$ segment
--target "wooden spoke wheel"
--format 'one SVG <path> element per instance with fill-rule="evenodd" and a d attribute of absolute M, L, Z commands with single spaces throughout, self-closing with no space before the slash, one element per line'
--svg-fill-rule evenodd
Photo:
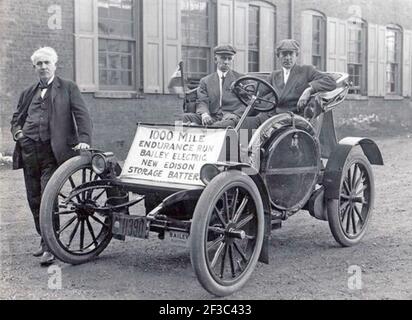
<path fill-rule="evenodd" d="M 40 222 L 42 235 L 46 244 L 55 256 L 64 262 L 72 264 L 78 264 L 86 262 L 100 254 L 107 246 L 112 238 L 111 225 L 111 218 L 98 213 L 92 208 L 102 207 L 106 204 L 108 188 L 101 186 L 90 188 L 80 193 L 70 195 L 75 188 L 85 183 L 101 179 L 93 171 L 91 167 L 90 158 L 85 156 L 78 156 L 68 160 L 58 168 L 49 181 L 43 194 L 40 211 Z"/>
<path fill-rule="evenodd" d="M 374 198 L 374 181 L 371 166 L 365 155 L 351 151 L 344 165 L 342 177 L 339 187 L 339 199 L 334 199 L 328 200 L 327 209 L 328 219 L 331 231 L 337 242 L 344 246 L 351 246 L 357 244 L 363 237 L 366 231 L 368 223 L 371 217 Z"/>
<path fill-rule="evenodd" d="M 250 277 L 256 265 L 262 247 L 264 232 L 264 217 L 262 201 L 258 190 L 252 179 L 239 171 L 229 171 L 220 174 L 211 181 L 200 196 L 194 212 L 190 233 L 191 243 L 190 253 L 193 267 L 198 278 L 203 287 L 211 293 L 218 296 L 226 296 L 240 289 Z"/>

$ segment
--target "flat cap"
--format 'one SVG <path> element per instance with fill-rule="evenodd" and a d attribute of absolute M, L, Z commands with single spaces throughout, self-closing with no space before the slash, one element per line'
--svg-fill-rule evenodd
<path fill-rule="evenodd" d="M 293 39 L 285 39 L 280 41 L 276 49 L 277 53 L 281 52 L 282 51 L 298 51 L 300 50 L 300 46 L 299 42 Z"/>
<path fill-rule="evenodd" d="M 236 51 L 234 47 L 230 45 L 219 45 L 214 48 L 214 54 L 224 54 L 235 55 L 236 53 Z"/>

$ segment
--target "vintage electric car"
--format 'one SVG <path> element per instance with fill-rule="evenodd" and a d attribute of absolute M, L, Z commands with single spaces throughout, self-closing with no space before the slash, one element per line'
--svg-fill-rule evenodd
<path fill-rule="evenodd" d="M 240 289 L 250 277 L 258 261 L 269 263 L 268 254 L 271 231 L 280 227 L 284 220 L 301 210 L 306 210 L 315 218 L 328 222 L 333 236 L 341 246 L 356 245 L 364 235 L 371 217 L 375 193 L 371 165 L 384 165 L 378 146 L 369 138 L 347 137 L 337 143 L 333 124 L 332 109 L 344 100 L 349 90 L 348 75 L 333 73 L 339 87 L 335 91 L 315 95 L 320 114 L 306 113 L 302 116 L 292 113 L 276 114 L 261 125 L 250 139 L 241 132 L 240 128 L 247 115 L 254 111 L 265 112 L 276 108 L 277 94 L 270 84 L 258 77 L 246 76 L 236 81 L 232 87 L 238 98 L 248 107 L 236 128 L 211 128 L 149 124 L 138 124 L 136 135 L 122 169 L 113 153 L 91 150 L 66 162 L 56 170 L 44 192 L 41 205 L 41 230 L 46 243 L 56 257 L 65 263 L 76 264 L 85 263 L 100 254 L 113 238 L 122 239 L 128 236 L 146 239 L 156 233 L 160 239 L 169 238 L 187 243 L 194 272 L 203 287 L 215 296 L 226 296 Z M 131 206 L 145 200 L 146 213 L 131 214 Z"/>

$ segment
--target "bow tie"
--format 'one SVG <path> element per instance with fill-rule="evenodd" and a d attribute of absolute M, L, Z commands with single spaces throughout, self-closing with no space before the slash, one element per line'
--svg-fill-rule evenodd
<path fill-rule="evenodd" d="M 42 91 L 44 89 L 48 89 L 51 85 L 53 83 L 47 84 L 45 84 L 40 81 L 39 83 L 39 87 Z"/>

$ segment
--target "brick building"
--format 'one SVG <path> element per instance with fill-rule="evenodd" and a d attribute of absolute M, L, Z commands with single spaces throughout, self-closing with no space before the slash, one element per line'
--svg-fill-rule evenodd
<path fill-rule="evenodd" d="M 168 91 L 167 84 L 179 61 L 183 59 L 189 83 L 195 85 L 200 78 L 213 70 L 212 49 L 218 43 L 233 43 L 238 50 L 235 62 L 236 69 L 241 72 L 256 71 L 269 71 L 276 68 L 275 45 L 278 40 L 293 37 L 300 41 L 302 46 L 300 62 L 314 64 L 321 70 L 349 72 L 354 85 L 350 97 L 336 113 L 339 125 L 358 115 L 376 115 L 384 127 L 412 127 L 411 93 L 412 89 L 412 2 L 408 0 L 281 0 L 262 1 L 234 0 L 42 0 L 35 1 L 2 0 L 0 6 L 0 152 L 11 152 L 13 145 L 9 130 L 9 122 L 20 92 L 36 80 L 29 58 L 32 52 L 40 46 L 53 46 L 60 56 L 57 73 L 63 77 L 75 80 L 83 92 L 94 122 L 94 145 L 124 156 L 133 138 L 137 122 L 171 123 L 180 119 L 182 100 Z"/>

